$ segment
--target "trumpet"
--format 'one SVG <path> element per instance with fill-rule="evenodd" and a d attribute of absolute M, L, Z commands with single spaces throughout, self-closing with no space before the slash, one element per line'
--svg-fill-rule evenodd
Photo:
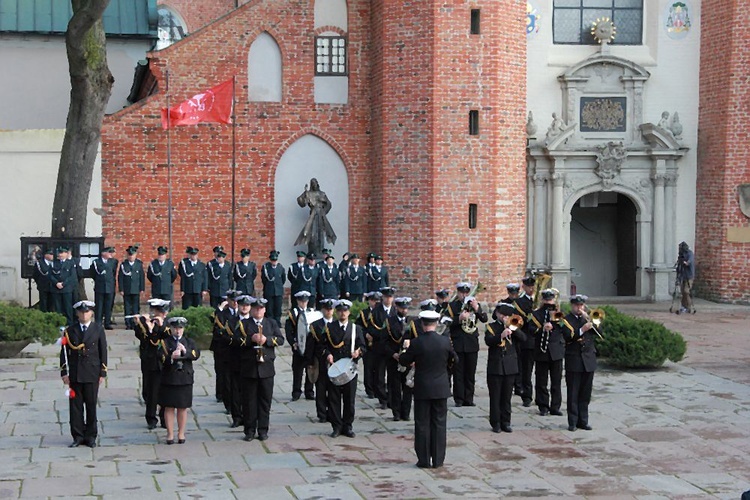
<path fill-rule="evenodd" d="M 257 363 L 263 363 L 265 362 L 263 350 L 263 345 L 258 343 L 254 347 L 256 350 L 256 355 Z M 263 328 L 262 324 L 258 324 L 258 334 L 262 336 Z"/>

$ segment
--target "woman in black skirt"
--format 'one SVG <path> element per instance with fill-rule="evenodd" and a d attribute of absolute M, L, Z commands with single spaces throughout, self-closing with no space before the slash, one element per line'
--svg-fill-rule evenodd
<path fill-rule="evenodd" d="M 199 359 L 200 353 L 192 340 L 184 336 L 184 329 L 188 322 L 184 317 L 174 317 L 168 319 L 169 328 L 165 329 L 164 346 L 164 361 L 159 392 L 159 403 L 164 409 L 164 417 L 167 429 L 167 445 L 174 444 L 174 415 L 176 409 L 178 428 L 178 443 L 183 444 L 185 440 L 185 428 L 187 420 L 187 409 L 192 406 L 192 397 L 194 377 L 193 361 Z"/>

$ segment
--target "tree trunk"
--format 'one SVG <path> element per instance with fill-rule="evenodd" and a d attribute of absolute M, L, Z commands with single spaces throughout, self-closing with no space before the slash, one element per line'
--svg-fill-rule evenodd
<path fill-rule="evenodd" d="M 71 83 L 70 104 L 60 162 L 52 216 L 51 237 L 85 237 L 87 209 L 94 167 L 101 135 L 102 122 L 114 80 L 107 65 L 106 44 L 102 16 L 110 0 L 72 0 L 73 14 L 66 33 L 66 45 Z"/>

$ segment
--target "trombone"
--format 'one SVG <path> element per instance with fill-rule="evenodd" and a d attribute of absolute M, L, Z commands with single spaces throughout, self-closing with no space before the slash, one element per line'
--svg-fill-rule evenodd
<path fill-rule="evenodd" d="M 521 328 L 524 324 L 524 320 L 521 316 L 517 314 L 513 314 L 508 318 L 507 323 L 507 328 L 512 332 L 514 332 Z M 506 338 L 501 341 L 500 347 L 506 347 L 506 339 L 508 345 L 512 345 L 511 337 Z"/>
<path fill-rule="evenodd" d="M 601 340 L 605 340 L 604 339 L 598 328 L 605 318 L 606 314 L 604 310 L 600 308 L 595 309 L 590 311 L 590 313 L 586 312 L 587 307 L 584 311 L 586 316 L 592 323 L 592 328 Z"/>

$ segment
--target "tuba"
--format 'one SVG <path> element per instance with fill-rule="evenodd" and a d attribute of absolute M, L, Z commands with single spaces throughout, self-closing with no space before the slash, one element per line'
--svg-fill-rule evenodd
<path fill-rule="evenodd" d="M 474 311 L 470 306 L 468 307 L 465 306 L 463 310 L 469 312 L 469 316 L 461 321 L 461 328 L 464 333 L 471 334 L 475 333 L 477 330 L 476 315 Z"/>

